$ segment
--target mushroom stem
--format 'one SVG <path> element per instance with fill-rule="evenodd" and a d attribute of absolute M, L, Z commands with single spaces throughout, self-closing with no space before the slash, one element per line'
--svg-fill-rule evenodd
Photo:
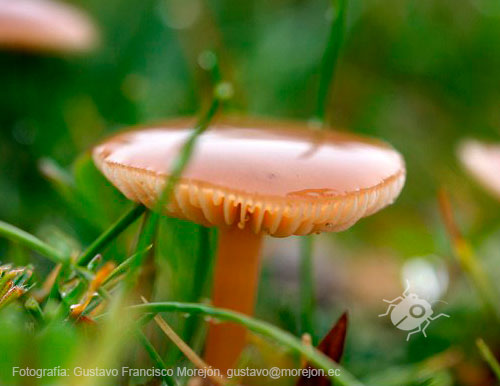
<path fill-rule="evenodd" d="M 262 241 L 262 235 L 257 235 L 247 228 L 243 230 L 236 228 L 225 228 L 219 230 L 219 240 L 214 277 L 214 282 L 212 296 L 212 302 L 215 307 L 230 309 L 248 315 L 253 313 L 258 280 L 260 260 L 259 258 Z M 235 365 L 238 358 L 246 343 L 246 331 L 242 326 L 230 323 L 214 324 L 210 323 L 205 350 L 205 359 L 212 366 L 219 369 L 224 373 Z"/>

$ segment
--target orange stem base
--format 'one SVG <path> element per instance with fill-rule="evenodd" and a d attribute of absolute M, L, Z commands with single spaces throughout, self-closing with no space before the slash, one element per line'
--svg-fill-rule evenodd
<path fill-rule="evenodd" d="M 260 261 L 259 257 L 262 241 L 262 235 L 256 235 L 249 230 L 232 229 L 220 229 L 218 250 L 217 252 L 212 299 L 212 304 L 216 307 L 229 309 L 249 315 L 253 314 L 259 271 Z M 205 361 L 213 367 L 220 369 L 224 375 L 228 369 L 233 368 L 246 343 L 246 332 L 243 326 L 232 323 L 210 323 L 205 350 Z"/>

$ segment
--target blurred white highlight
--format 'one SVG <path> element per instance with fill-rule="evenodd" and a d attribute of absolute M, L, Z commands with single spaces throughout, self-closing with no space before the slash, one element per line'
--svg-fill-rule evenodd
<path fill-rule="evenodd" d="M 404 286 L 407 280 L 411 286 L 412 292 L 417 294 L 422 298 L 424 298 L 430 301 L 438 300 L 444 294 L 448 287 L 449 279 L 448 273 L 444 264 L 438 256 L 431 255 L 427 256 L 421 257 L 416 257 L 409 260 L 403 265 L 401 272 L 401 279 Z"/>

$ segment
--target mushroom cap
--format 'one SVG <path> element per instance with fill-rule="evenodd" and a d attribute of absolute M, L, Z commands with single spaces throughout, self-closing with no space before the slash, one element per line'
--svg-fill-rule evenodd
<path fill-rule="evenodd" d="M 305 124 L 224 118 L 214 123 L 199 137 L 194 153 L 175 188 L 169 203 L 163 210 L 168 215 L 185 219 L 207 226 L 228 226 L 249 227 L 255 233 L 264 232 L 276 237 L 345 230 L 361 218 L 369 215 L 392 203 L 401 191 L 405 178 L 404 161 L 398 152 L 384 143 L 348 134 L 328 131 L 314 131 L 305 129 Z M 195 123 L 193 119 L 183 119 L 116 135 L 93 149 L 94 162 L 101 171 L 126 197 L 153 209 L 173 163 Z"/>
<path fill-rule="evenodd" d="M 498 198 L 500 198 L 500 145 L 484 143 L 474 140 L 464 140 L 458 148 L 458 155 L 460 160 L 470 175 L 474 177 L 480 184 Z"/>
<path fill-rule="evenodd" d="M 52 52 L 79 52 L 91 49 L 97 43 L 97 33 L 94 24 L 82 11 L 70 5 L 49 0 L 0 0 L 0 46 L 23 51 Z"/>

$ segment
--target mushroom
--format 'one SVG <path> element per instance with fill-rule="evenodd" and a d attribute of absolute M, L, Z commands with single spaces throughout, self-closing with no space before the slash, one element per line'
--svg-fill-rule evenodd
<path fill-rule="evenodd" d="M 485 188 L 498 198 L 500 198 L 500 145 L 483 143 L 475 140 L 467 140 L 462 142 L 458 149 L 458 155 L 460 160 L 470 174 Z"/>
<path fill-rule="evenodd" d="M 384 143 L 344 133 L 306 130 L 306 124 L 225 118 L 211 124 L 209 129 L 198 138 L 197 147 L 163 212 L 168 215 L 219 228 L 219 238 L 214 277 L 212 300 L 214 306 L 231 309 L 247 314 L 253 313 L 259 268 L 259 256 L 263 235 L 282 237 L 315 233 L 340 231 L 348 228 L 361 218 L 369 215 L 392 203 L 401 191 L 405 178 L 405 164 L 399 153 Z M 193 127 L 194 121 L 181 119 L 115 136 L 94 148 L 93 155 L 96 166 L 125 196 L 150 208 L 154 208 L 176 156 Z M 233 366 L 245 344 L 245 330 L 240 326 L 223 324 L 210 324 L 205 351 L 205 358 L 210 365 L 225 371 Z"/>
<path fill-rule="evenodd" d="M 24 51 L 51 52 L 77 52 L 89 50 L 94 46 L 97 40 L 96 28 L 89 18 L 81 11 L 73 6 L 49 0 L 0 0 L 0 47 Z"/>

